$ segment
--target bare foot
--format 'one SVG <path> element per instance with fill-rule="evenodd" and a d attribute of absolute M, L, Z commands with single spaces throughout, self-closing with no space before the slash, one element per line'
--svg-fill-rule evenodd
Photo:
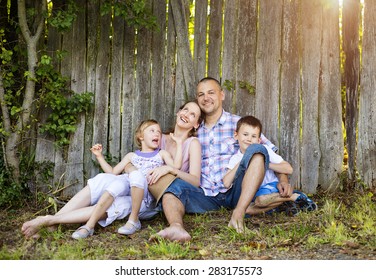
<path fill-rule="evenodd" d="M 37 234 L 42 227 L 46 224 L 48 216 L 39 216 L 39 217 L 24 223 L 22 226 L 21 230 L 23 234 L 24 234 L 26 238 L 39 238 L 39 234 Z"/>
<path fill-rule="evenodd" d="M 148 241 L 158 241 L 158 237 L 160 237 L 171 241 L 186 242 L 190 241 L 191 237 L 181 224 L 180 224 L 174 223 L 176 224 L 172 224 L 168 227 L 160 231 L 155 235 L 151 236 Z"/>

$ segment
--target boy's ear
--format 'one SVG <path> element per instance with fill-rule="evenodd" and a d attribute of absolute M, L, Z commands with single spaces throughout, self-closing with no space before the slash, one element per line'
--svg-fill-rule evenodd
<path fill-rule="evenodd" d="M 236 132 L 234 132 L 234 139 L 238 140 L 238 133 Z"/>

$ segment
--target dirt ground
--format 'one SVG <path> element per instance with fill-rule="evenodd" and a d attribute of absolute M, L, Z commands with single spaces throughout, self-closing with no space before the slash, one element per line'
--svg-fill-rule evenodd
<path fill-rule="evenodd" d="M 235 239 L 228 242 L 224 242 L 230 235 L 224 238 L 226 225 L 231 213 L 230 211 L 220 211 L 201 216 L 195 216 L 187 215 L 184 220 L 187 230 L 191 233 L 193 238 L 188 247 L 189 253 L 183 257 L 175 256 L 160 256 L 164 258 L 213 259 L 250 259 L 275 260 L 376 260 L 376 248 L 371 248 L 360 243 L 348 242 L 339 245 L 333 244 L 320 244 L 308 250 L 304 238 L 293 239 L 274 236 L 281 241 L 274 242 L 271 246 L 259 241 L 255 242 L 250 239 Z M 22 223 L 32 217 L 36 209 L 27 208 L 18 210 L 0 210 L 1 219 L 0 236 L 0 259 L 14 258 L 21 259 L 43 259 L 56 258 L 56 255 L 42 252 L 40 247 L 52 246 L 58 239 L 58 244 L 70 244 L 74 245 L 76 241 L 69 237 L 78 225 L 65 225 L 61 227 L 59 238 L 48 235 L 37 240 L 25 240 L 20 230 Z M 158 252 L 153 255 L 149 254 L 151 244 L 147 243 L 149 236 L 162 228 L 166 225 L 163 215 L 158 215 L 155 219 L 143 222 L 142 230 L 132 237 L 125 237 L 115 233 L 117 229 L 125 221 L 117 221 L 106 228 L 97 227 L 95 234 L 86 245 L 94 250 L 106 248 L 106 252 L 96 257 L 91 255 L 87 258 L 94 259 L 158 259 Z M 248 228 L 256 229 L 261 226 L 271 228 L 275 227 L 286 228 L 300 221 L 298 217 L 290 217 L 283 214 L 276 215 L 265 215 L 253 217 L 246 222 Z M 135 254 L 124 253 L 124 247 L 133 246 Z M 320 221 L 319 214 L 312 214 L 312 220 L 319 225 Z M 242 250 L 239 248 L 255 248 L 259 246 L 257 250 Z M 318 233 L 310 232 L 310 234 L 321 234 L 317 229 Z M 11 253 L 15 250 L 19 253 Z M 48 250 L 57 250 L 49 248 Z"/>

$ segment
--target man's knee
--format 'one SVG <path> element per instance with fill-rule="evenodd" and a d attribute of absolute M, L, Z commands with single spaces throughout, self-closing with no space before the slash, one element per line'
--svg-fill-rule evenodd
<path fill-rule="evenodd" d="M 258 196 L 257 198 L 256 196 L 255 202 L 255 206 L 260 207 L 264 207 L 268 206 L 269 202 L 268 204 L 268 199 L 264 196 Z"/>

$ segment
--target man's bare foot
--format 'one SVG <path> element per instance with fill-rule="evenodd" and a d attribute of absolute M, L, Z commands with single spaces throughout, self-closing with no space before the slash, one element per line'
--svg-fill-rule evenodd
<path fill-rule="evenodd" d="M 172 241 L 185 242 L 191 241 L 191 237 L 181 224 L 175 223 L 173 224 L 172 224 L 168 227 L 160 231 L 155 235 L 151 236 L 148 241 L 158 241 L 158 237 Z"/>
<path fill-rule="evenodd" d="M 23 234 L 24 234 L 26 238 L 35 238 L 35 239 L 39 238 L 39 234 L 37 234 L 42 227 L 46 225 L 48 217 L 49 216 L 39 216 L 39 217 L 24 223 L 22 226 L 21 230 Z"/>

